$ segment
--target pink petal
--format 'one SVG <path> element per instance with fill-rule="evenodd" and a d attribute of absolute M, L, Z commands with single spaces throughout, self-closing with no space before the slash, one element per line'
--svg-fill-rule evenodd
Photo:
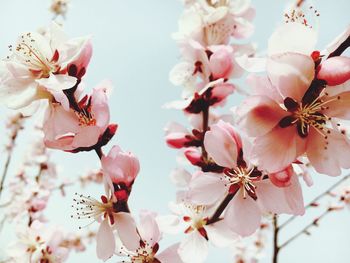
<path fill-rule="evenodd" d="M 274 185 L 268 180 L 264 180 L 256 184 L 256 191 L 258 198 L 259 203 L 266 212 L 281 214 L 282 213 L 301 215 L 304 213 L 304 207 L 303 198 L 299 182 L 296 175 L 294 173 L 292 181 L 289 187 L 281 188 Z"/>
<path fill-rule="evenodd" d="M 139 247 L 140 243 L 140 239 L 138 234 L 134 220 L 130 214 L 122 212 L 120 212 L 115 215 L 116 221 L 115 223 L 118 234 L 122 242 L 127 249 L 131 251 L 135 251 Z"/>
<path fill-rule="evenodd" d="M 326 101 L 330 101 L 329 103 L 325 104 L 325 110 L 322 111 L 326 116 L 339 118 L 342 119 L 350 120 L 350 91 L 348 91 L 335 95 L 337 96 L 331 97 L 327 97 L 323 99 Z"/>
<path fill-rule="evenodd" d="M 288 52 L 294 52 L 306 55 L 310 55 L 315 49 L 317 41 L 317 31 L 312 28 L 307 27 L 299 23 L 287 23 L 279 27 L 272 35 L 269 40 L 268 45 L 268 54 L 270 55 L 283 53 Z"/>
<path fill-rule="evenodd" d="M 155 215 L 149 212 L 143 212 L 140 217 L 140 225 L 138 229 L 140 235 L 144 241 L 145 241 L 152 246 L 157 243 L 158 243 L 161 238 L 161 234 L 157 223 L 155 219 Z"/>
<path fill-rule="evenodd" d="M 332 57 L 328 59 L 321 63 L 320 67 L 318 70 L 317 78 L 320 79 L 325 80 L 329 86 L 334 86 L 339 85 L 345 82 L 350 79 L 350 58 L 342 56 L 338 56 L 336 57 Z"/>
<path fill-rule="evenodd" d="M 208 205 L 213 204 L 219 200 L 219 199 L 223 198 L 228 189 L 228 187 L 222 179 L 222 175 L 218 174 L 210 173 L 203 173 L 191 180 L 189 187 L 189 197 L 191 200 L 193 202 L 200 205 Z"/>
<path fill-rule="evenodd" d="M 256 138 L 253 148 L 254 157 L 256 157 L 258 161 L 259 167 L 268 171 L 272 173 L 280 171 L 289 165 L 300 155 L 305 151 L 305 140 L 299 137 L 297 133 L 296 128 L 293 126 L 285 128 L 281 128 L 277 126 L 270 132 L 262 136 Z"/>
<path fill-rule="evenodd" d="M 229 167 L 231 168 L 236 166 L 237 159 L 238 153 L 239 142 L 236 140 L 237 136 L 233 130 L 233 128 L 230 124 L 222 122 L 220 124 L 212 125 L 210 131 L 206 132 L 205 136 L 204 141 L 205 148 L 208 153 L 214 160 L 218 164 L 224 167 Z"/>
<path fill-rule="evenodd" d="M 158 255 L 156 255 L 156 257 L 160 262 L 173 263 L 183 263 L 178 253 L 179 243 L 177 243 L 169 247 L 163 251 Z"/>
<path fill-rule="evenodd" d="M 78 132 L 74 138 L 72 145 L 73 148 L 85 147 L 89 147 L 95 145 L 98 141 L 99 137 L 101 134 L 99 127 L 95 126 L 85 126 L 87 127 L 82 127 L 79 132 Z"/>
<path fill-rule="evenodd" d="M 236 112 L 237 116 L 237 122 L 240 128 L 247 133 L 248 136 L 254 137 L 263 135 L 271 131 L 279 122 L 283 117 L 287 116 L 288 113 L 284 110 L 273 100 L 266 96 L 251 96 L 242 102 L 240 106 L 238 107 Z"/>
<path fill-rule="evenodd" d="M 307 142 L 307 156 L 311 164 L 317 172 L 325 174 L 332 176 L 337 176 L 341 174 L 341 168 L 350 168 L 350 144 L 346 136 L 335 130 L 330 130 L 330 134 L 327 134 L 327 139 L 323 136 L 318 133 L 313 127 L 308 135 Z"/>
<path fill-rule="evenodd" d="M 305 207 L 303 197 L 302 189 L 297 175 L 293 175 L 291 179 L 291 184 L 290 186 L 283 189 L 285 193 L 285 196 L 290 208 L 291 208 L 292 214 L 297 215 L 304 215 L 305 211 Z"/>
<path fill-rule="evenodd" d="M 288 97 L 292 98 L 297 101 L 301 101 L 302 98 L 309 87 L 314 77 L 315 72 L 314 67 L 315 65 L 313 61 L 310 56 L 303 55 L 296 53 L 284 53 L 279 55 L 275 55 L 269 58 L 267 64 L 267 70 L 268 76 L 272 84 L 277 88 L 284 98 Z"/>
<path fill-rule="evenodd" d="M 230 230 L 224 221 L 225 220 L 220 221 L 210 225 L 205 226 L 205 229 L 207 233 L 209 241 L 214 245 L 218 247 L 226 247 L 230 245 L 236 241 L 238 237 L 236 234 L 231 231 Z"/>
<path fill-rule="evenodd" d="M 251 87 L 252 93 L 252 95 L 257 95 L 266 96 L 270 98 L 271 100 L 275 101 L 280 104 L 281 103 L 283 103 L 283 99 L 278 90 L 271 83 L 268 77 L 265 75 L 249 74 L 246 79 L 247 84 Z"/>
<path fill-rule="evenodd" d="M 115 249 L 115 238 L 112 230 L 107 219 L 106 219 L 101 222 L 96 238 L 96 245 L 97 257 L 102 260 L 105 261 L 111 257 L 113 256 Z"/>
<path fill-rule="evenodd" d="M 227 49 L 223 48 L 221 48 L 213 53 L 211 57 L 210 56 L 209 67 L 210 69 L 212 74 L 215 79 L 224 78 L 228 78 L 230 74 L 233 69 L 232 56 L 233 56 L 232 51 L 230 54 Z"/>
<path fill-rule="evenodd" d="M 179 247 L 178 252 L 181 258 L 184 262 L 199 263 L 200 263 L 204 262 L 208 254 L 208 243 L 206 239 L 202 236 L 200 234 L 198 231 L 193 231 L 193 232 L 187 235 L 182 241 Z"/>
<path fill-rule="evenodd" d="M 229 204 L 225 213 L 224 217 L 224 221 L 230 228 L 234 232 L 242 236 L 248 236 L 252 234 L 257 230 L 260 225 L 261 219 L 261 212 L 258 206 L 257 202 L 248 196 L 244 200 L 242 190 L 240 190 Z"/>
<path fill-rule="evenodd" d="M 96 120 L 96 126 L 100 127 L 103 131 L 106 129 L 109 123 L 110 117 L 109 107 L 108 102 L 107 94 L 108 87 L 103 86 L 99 86 L 95 88 L 94 88 L 93 92 L 91 96 L 91 111 L 93 115 Z"/>

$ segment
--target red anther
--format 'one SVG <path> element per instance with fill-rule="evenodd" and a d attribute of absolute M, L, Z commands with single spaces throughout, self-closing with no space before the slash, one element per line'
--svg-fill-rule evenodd
<path fill-rule="evenodd" d="M 152 251 L 155 255 L 159 249 L 159 244 L 158 243 L 154 244 L 154 245 L 152 249 Z"/>
<path fill-rule="evenodd" d="M 104 203 L 108 203 L 108 200 L 106 196 L 102 195 L 101 198 L 102 202 Z"/>
<path fill-rule="evenodd" d="M 205 228 L 202 227 L 198 229 L 198 231 L 204 238 L 208 239 L 207 233 L 205 229 Z"/>
<path fill-rule="evenodd" d="M 191 221 L 191 217 L 187 216 L 184 216 L 183 219 L 186 223 L 187 222 Z"/>

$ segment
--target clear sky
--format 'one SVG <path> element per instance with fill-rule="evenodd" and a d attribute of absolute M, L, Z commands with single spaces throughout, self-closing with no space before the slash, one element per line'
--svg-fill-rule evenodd
<path fill-rule="evenodd" d="M 183 8 L 180 0 L 71 0 L 71 6 L 64 24 L 66 32 L 71 36 L 80 36 L 92 33 L 94 52 L 85 80 L 89 89 L 104 79 L 110 79 L 116 87 L 111 98 L 111 119 L 119 124 L 119 129 L 113 141 L 126 150 L 130 150 L 139 157 L 141 164 L 141 172 L 136 181 L 130 203 L 131 210 L 135 213 L 144 207 L 164 214 L 168 212 L 167 204 L 175 198 L 175 189 L 169 179 L 169 173 L 176 165 L 176 152 L 165 145 L 163 137 L 163 128 L 168 121 L 175 120 L 183 123 L 187 123 L 181 112 L 165 110 L 161 108 L 164 103 L 179 98 L 181 90 L 172 86 L 168 80 L 168 73 L 179 57 L 178 48 L 170 36 L 177 28 L 177 22 Z M 321 227 L 310 237 L 302 237 L 281 253 L 281 263 L 310 262 L 326 263 L 330 262 L 345 263 L 350 262 L 350 211 L 344 211 L 330 216 L 321 222 Z M 7 46 L 15 41 L 20 32 L 33 31 L 50 23 L 51 15 L 48 10 L 50 0 L 0 0 L 0 56 L 5 57 L 7 53 Z M 319 21 L 320 36 L 318 46 L 320 50 L 349 24 L 349 12 L 350 4 L 348 0 L 317 0 L 313 4 L 321 14 Z M 283 18 L 283 9 L 288 1 L 276 0 L 252 0 L 257 12 L 255 21 L 256 31 L 251 41 L 257 42 L 260 52 L 266 48 L 268 38 Z M 77 155 L 65 153 L 54 153 L 53 158 L 62 168 L 60 177 L 72 177 L 80 175 L 92 168 L 98 168 L 98 161 L 94 153 L 85 153 Z M 68 198 L 64 199 L 57 195 L 49 204 L 50 219 L 55 223 L 64 225 L 67 229 L 78 230 L 80 223 L 70 218 L 71 197 L 77 189 L 69 189 Z M 323 175 L 314 175 L 315 187 L 304 189 L 305 200 L 310 200 L 315 195 L 337 180 Z M 85 254 L 72 254 L 68 262 L 97 262 L 93 245 Z M 212 249 L 207 262 L 211 263 L 222 262 L 229 262 L 230 253 L 225 250 Z M 282 233 L 282 240 L 310 221 L 311 216 L 306 216 Z M 13 228 L 7 228 L 0 236 L 0 254 L 8 242 L 8 237 L 12 235 Z M 102 186 L 93 186 L 83 192 L 98 197 L 104 192 Z M 22 151 L 29 142 L 26 136 L 20 136 L 19 147 Z M 2 106 L 0 122 L 4 123 L 7 112 Z M 235 97 L 229 101 L 230 107 L 238 103 L 239 98 Z M 19 158 L 14 159 L 12 171 L 19 164 Z M 269 257 L 260 262 L 270 262 Z M 175 240 L 170 238 L 165 243 Z"/>

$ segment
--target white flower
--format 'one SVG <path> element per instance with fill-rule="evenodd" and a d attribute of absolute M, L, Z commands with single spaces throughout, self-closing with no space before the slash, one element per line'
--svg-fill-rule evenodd
<path fill-rule="evenodd" d="M 15 46 L 10 46 L 12 54 L 4 60 L 0 62 L 0 101 L 11 108 L 18 109 L 31 105 L 33 101 L 45 98 L 48 99 L 54 99 L 67 107 L 69 106 L 68 101 L 62 91 L 73 87 L 77 82 L 84 75 L 91 56 L 92 49 L 89 37 L 70 39 L 67 38 L 60 27 L 56 23 L 52 23 L 50 30 L 44 35 L 35 32 L 31 32 L 23 34 L 19 37 Z"/>

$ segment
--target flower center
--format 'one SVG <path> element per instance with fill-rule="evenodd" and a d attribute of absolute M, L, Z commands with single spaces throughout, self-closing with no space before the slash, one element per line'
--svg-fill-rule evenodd
<path fill-rule="evenodd" d="M 208 218 L 207 217 L 203 217 L 203 215 L 205 211 L 205 207 L 203 206 L 191 204 L 190 205 L 186 205 L 186 206 L 188 210 L 188 215 L 184 216 L 183 219 L 184 221 L 189 223 L 189 227 L 184 231 L 187 234 L 192 232 L 196 229 L 203 237 L 207 239 L 207 235 L 206 231 L 204 227 L 207 223 L 208 222 Z"/>
<path fill-rule="evenodd" d="M 79 122 L 79 126 L 84 126 L 82 127 L 89 126 L 95 126 L 96 124 L 96 120 L 91 113 L 85 110 L 81 112 L 76 112 L 77 117 L 78 115 Z"/>
<path fill-rule="evenodd" d="M 149 244 L 144 242 L 140 242 L 142 243 L 140 247 L 136 250 L 137 255 L 131 257 L 131 262 L 134 263 L 158 263 L 159 261 L 154 257 L 159 248 L 158 244 L 155 244 L 153 247 Z"/>
<path fill-rule="evenodd" d="M 229 190 L 230 193 L 234 193 L 241 189 L 243 190 L 243 198 L 246 198 L 247 196 L 248 195 L 255 200 L 257 199 L 254 182 L 260 180 L 262 173 L 255 167 L 249 169 L 245 167 L 237 166 L 239 167 L 237 167 L 233 169 L 226 169 L 224 170 L 225 178 L 227 181 L 227 185 L 230 187 Z"/>
<path fill-rule="evenodd" d="M 20 43 L 17 44 L 15 51 L 15 53 L 21 62 L 26 66 L 30 68 L 30 70 L 36 78 L 45 78 L 49 77 L 50 73 L 53 73 L 60 69 L 57 63 L 59 56 L 57 49 L 52 58 L 48 59 L 39 48 L 37 44 L 35 39 L 31 36 L 31 32 L 26 34 L 21 36 Z"/>
<path fill-rule="evenodd" d="M 102 202 L 99 201 L 89 196 L 80 195 L 76 194 L 75 194 L 77 197 L 72 200 L 76 203 L 71 207 L 75 208 L 76 212 L 76 216 L 74 216 L 78 219 L 87 219 L 85 218 L 91 219 L 89 218 L 97 219 L 102 217 L 106 218 L 108 216 L 111 225 L 115 224 L 114 223 L 114 210 L 112 198 L 108 199 L 106 196 L 102 195 L 101 198 Z M 73 214 L 71 217 L 74 218 Z"/>
<path fill-rule="evenodd" d="M 292 113 L 292 114 L 285 117 L 280 120 L 279 125 L 280 127 L 284 128 L 288 127 L 292 125 L 296 125 L 299 136 L 303 138 L 307 137 L 309 133 L 310 126 L 312 127 L 323 136 L 326 137 L 326 133 L 330 133 L 327 127 L 327 122 L 332 119 L 328 117 L 321 111 L 330 108 L 325 105 L 336 100 L 340 100 L 340 96 L 338 96 L 325 101 L 318 97 L 308 104 L 306 103 L 298 103 L 293 98 L 287 97 L 284 101 L 284 105 L 288 111 Z"/>

